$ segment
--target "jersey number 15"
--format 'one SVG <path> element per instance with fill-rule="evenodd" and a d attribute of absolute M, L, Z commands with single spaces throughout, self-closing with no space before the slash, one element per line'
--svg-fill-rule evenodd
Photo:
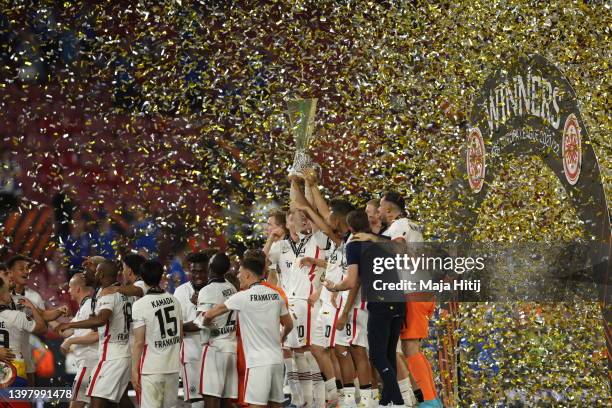
<path fill-rule="evenodd" d="M 159 324 L 160 331 L 162 339 L 167 337 L 172 337 L 178 335 L 178 329 L 176 316 L 174 314 L 174 306 L 168 306 L 163 309 L 163 314 L 161 308 L 155 312 L 155 316 L 157 317 Z"/>

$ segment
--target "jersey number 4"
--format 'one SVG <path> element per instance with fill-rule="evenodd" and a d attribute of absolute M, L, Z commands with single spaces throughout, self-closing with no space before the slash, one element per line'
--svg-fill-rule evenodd
<path fill-rule="evenodd" d="M 167 337 L 172 337 L 178 335 L 178 329 L 176 316 L 174 314 L 174 306 L 168 306 L 163 309 L 163 314 L 161 308 L 155 312 L 155 316 L 157 317 L 159 324 L 160 331 L 162 339 Z M 172 325 L 172 327 L 169 326 Z"/>

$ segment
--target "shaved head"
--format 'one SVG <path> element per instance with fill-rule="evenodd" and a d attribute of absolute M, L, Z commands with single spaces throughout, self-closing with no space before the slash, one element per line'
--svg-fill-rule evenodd
<path fill-rule="evenodd" d="M 86 283 L 84 276 L 82 273 L 75 273 L 70 280 L 69 285 L 75 287 L 84 288 L 87 286 Z"/>
<path fill-rule="evenodd" d="M 75 273 L 70 280 L 68 288 L 68 291 L 72 299 L 78 303 L 80 303 L 84 297 L 90 295 L 90 288 L 87 284 L 84 273 Z"/>
<path fill-rule="evenodd" d="M 96 270 L 96 279 L 98 283 L 102 283 L 111 284 L 117 281 L 118 274 L 119 270 L 118 266 L 113 262 L 109 260 L 105 260 L 99 264 Z"/>

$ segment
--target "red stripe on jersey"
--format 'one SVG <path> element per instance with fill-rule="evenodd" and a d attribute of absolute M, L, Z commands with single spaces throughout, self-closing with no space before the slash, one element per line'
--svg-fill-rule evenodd
<path fill-rule="evenodd" d="M 333 323 L 331 332 L 330 347 L 333 347 L 335 343 L 335 336 L 337 324 L 339 313 L 342 307 L 342 303 L 343 299 L 341 296 L 340 301 L 340 303 L 336 311 Z"/>
<path fill-rule="evenodd" d="M 203 375 L 205 364 L 206 355 L 208 350 L 209 345 L 206 345 L 203 351 L 201 368 L 200 377 L 200 394 L 204 394 L 203 391 Z"/>
<path fill-rule="evenodd" d="M 108 349 L 108 345 L 110 340 L 110 336 L 106 336 L 103 346 L 103 352 L 101 358 L 101 359 L 98 364 L 95 372 L 87 391 L 87 396 L 91 396 L 91 394 L 95 385 L 98 376 L 100 371 L 103 364 L 106 360 L 107 351 Z M 108 329 L 108 323 L 107 321 L 105 332 L 105 334 Z"/>
<path fill-rule="evenodd" d="M 76 399 L 78 395 L 86 369 L 87 368 L 83 367 L 77 382 L 76 385 L 75 389 L 72 396 L 72 401 L 76 401 Z"/>
<path fill-rule="evenodd" d="M 312 308 L 307 302 L 307 326 L 306 341 L 306 345 L 309 346 L 310 345 L 311 337 L 311 318 Z"/>
<path fill-rule="evenodd" d="M 362 300 L 361 303 L 360 309 L 363 310 L 365 310 L 366 302 Z"/>
<path fill-rule="evenodd" d="M 309 279 L 311 282 L 313 281 L 315 276 L 316 264 L 313 263 L 308 274 Z M 314 259 L 318 259 L 320 251 L 320 249 L 317 245 L 315 254 Z"/>

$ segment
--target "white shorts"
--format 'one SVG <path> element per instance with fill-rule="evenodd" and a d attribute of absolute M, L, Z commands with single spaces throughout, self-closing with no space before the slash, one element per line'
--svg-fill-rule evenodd
<path fill-rule="evenodd" d="M 300 299 L 288 299 L 289 311 L 294 323 L 294 329 L 288 334 L 285 346 L 293 349 L 303 347 L 311 344 L 312 342 L 314 331 L 314 325 L 318 311 L 316 307 L 311 307 L 306 300 Z"/>
<path fill-rule="evenodd" d="M 202 395 L 199 394 L 200 372 L 200 367 L 201 355 L 198 354 L 196 359 L 190 360 L 185 360 L 184 342 L 180 349 L 180 376 L 182 380 L 183 392 L 183 398 L 185 401 L 202 399 Z"/>
<path fill-rule="evenodd" d="M 366 309 L 354 308 L 349 314 L 347 322 L 344 330 L 337 330 L 335 343 L 338 345 L 347 346 L 355 346 L 368 347 L 367 332 L 368 311 Z"/>
<path fill-rule="evenodd" d="M 140 378 L 141 385 L 141 389 L 139 405 L 144 408 L 171 408 L 176 407 L 178 400 L 178 393 L 179 373 L 166 373 L 164 374 L 142 374 Z"/>
<path fill-rule="evenodd" d="M 283 386 L 284 379 L 283 364 L 273 364 L 275 365 L 260 366 L 248 368 L 245 374 L 245 397 L 244 401 L 249 404 L 258 405 L 268 405 L 269 402 L 283 403 L 285 399 L 284 397 Z"/>
<path fill-rule="evenodd" d="M 237 361 L 236 352 L 224 352 L 213 346 L 205 345 L 202 352 L 199 389 L 200 394 L 222 398 L 236 399 L 238 396 L 238 384 Z"/>
<path fill-rule="evenodd" d="M 110 360 L 100 361 L 92 372 L 91 380 L 87 392 L 87 396 L 92 397 L 96 397 L 108 400 L 115 403 L 119 402 L 125 391 L 130 380 L 131 374 L 131 358 L 127 357 Z"/>
<path fill-rule="evenodd" d="M 89 403 L 91 398 L 87 396 L 87 390 L 89 386 L 92 371 L 95 367 L 95 365 L 91 366 L 87 366 L 83 363 L 78 363 L 77 369 L 72 388 L 72 396 L 71 401 L 76 401 L 80 402 Z"/>
<path fill-rule="evenodd" d="M 326 348 L 334 347 L 337 333 L 336 327 L 341 305 L 338 309 L 329 304 L 323 303 L 317 315 L 314 327 L 315 327 L 314 331 L 312 344 Z"/>

